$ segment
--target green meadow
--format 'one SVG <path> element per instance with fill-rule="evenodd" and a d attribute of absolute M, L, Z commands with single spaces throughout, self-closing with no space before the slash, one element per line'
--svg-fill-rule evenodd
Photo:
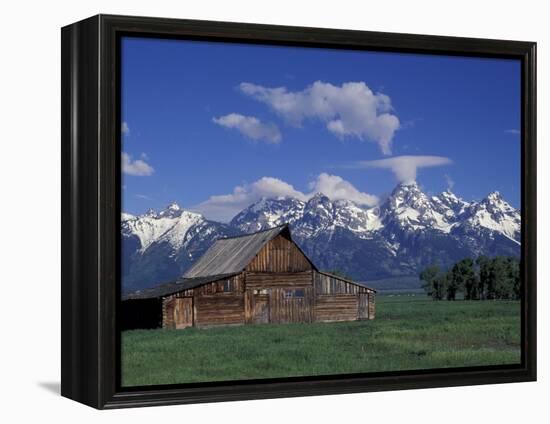
<path fill-rule="evenodd" d="M 376 303 L 376 320 L 334 323 L 252 325 L 203 329 L 191 328 L 183 330 L 137 330 L 122 332 L 122 386 L 129 386 L 321 375 L 489 365 L 516 364 L 520 362 L 520 301 L 434 301 L 423 295 L 378 296 Z"/>

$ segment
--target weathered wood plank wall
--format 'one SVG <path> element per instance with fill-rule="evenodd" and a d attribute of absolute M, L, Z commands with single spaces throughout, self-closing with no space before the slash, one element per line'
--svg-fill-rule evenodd
<path fill-rule="evenodd" d="M 313 272 L 313 279 L 315 287 L 315 291 L 318 295 L 341 294 L 356 294 L 360 292 L 366 292 L 367 289 L 354 284 L 349 283 L 345 281 L 334 276 L 327 275 L 319 272 Z"/>
<path fill-rule="evenodd" d="M 332 275 L 314 271 L 313 274 L 313 279 L 315 290 L 315 321 L 347 321 L 361 319 L 374 319 L 374 291 L 365 287 L 360 286 L 344 280 Z"/>
<path fill-rule="evenodd" d="M 372 292 L 369 292 L 368 309 L 369 313 L 369 319 L 374 319 L 375 317 L 375 309 L 376 311 L 375 304 L 375 296 L 376 296 L 374 291 L 370 291 Z"/>
<path fill-rule="evenodd" d="M 312 271 L 303 271 L 305 272 L 287 273 L 271 273 L 249 272 L 246 273 L 246 288 L 249 289 L 276 288 L 289 287 L 287 288 L 296 287 L 312 286 Z"/>
<path fill-rule="evenodd" d="M 261 272 L 276 273 L 280 272 L 287 273 L 304 271 L 313 269 L 310 262 L 294 243 L 281 235 L 279 235 L 269 242 L 261 249 L 253 260 L 249 264 L 246 268 L 246 271 L 255 272 Z"/>
<path fill-rule="evenodd" d="M 280 235 L 264 246 L 242 273 L 227 279 L 222 279 L 166 297 L 162 303 L 162 320 L 164 328 L 174 328 L 174 298 L 193 296 L 193 325 L 200 327 L 219 325 L 231 325 L 261 323 L 282 323 L 346 321 L 361 319 L 373 319 L 375 315 L 374 291 L 336 276 L 317 271 L 294 243 Z"/>
<path fill-rule="evenodd" d="M 270 292 L 270 314 L 269 318 L 271 323 L 294 323 L 313 322 L 314 318 L 313 311 L 314 298 L 313 293 L 313 288 L 310 286 L 297 289 L 273 288 Z"/>
<path fill-rule="evenodd" d="M 244 324 L 244 294 L 238 295 L 209 295 L 199 296 L 195 298 L 195 326 L 199 327 L 219 325 L 229 325 Z"/>
<path fill-rule="evenodd" d="M 244 324 L 244 274 L 238 274 L 238 275 L 203 285 L 194 289 L 186 290 L 164 298 L 162 305 L 162 328 L 175 328 L 174 314 L 175 310 L 175 303 L 174 299 L 184 297 L 194 297 L 193 320 L 195 326 L 203 326 L 237 324 Z"/>
<path fill-rule="evenodd" d="M 338 294 L 334 295 L 317 295 L 315 301 L 314 314 L 315 312 L 315 321 L 325 322 L 342 321 L 352 321 L 358 319 L 358 296 L 353 294 Z"/>

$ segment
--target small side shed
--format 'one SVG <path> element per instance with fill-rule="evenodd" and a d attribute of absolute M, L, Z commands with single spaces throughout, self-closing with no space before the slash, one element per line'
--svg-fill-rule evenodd
<path fill-rule="evenodd" d="M 296 243 L 292 239 L 288 224 L 279 227 L 242 236 L 217 240 L 207 251 L 181 278 L 173 282 L 133 293 L 123 299 L 123 328 L 184 328 L 192 326 L 201 327 L 221 325 L 347 321 L 370 319 L 375 318 L 375 290 L 363 284 L 318 270 Z"/>

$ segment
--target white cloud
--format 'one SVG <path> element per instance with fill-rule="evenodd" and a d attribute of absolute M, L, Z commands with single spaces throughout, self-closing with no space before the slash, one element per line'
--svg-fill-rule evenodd
<path fill-rule="evenodd" d="M 240 83 L 239 88 L 243 93 L 259 101 L 267 104 L 290 124 L 296 126 L 301 126 L 304 119 L 313 118 L 322 120 L 329 131 L 341 138 L 348 136 L 355 137 L 362 140 L 367 139 L 378 144 L 383 154 L 391 154 L 392 141 L 395 133 L 400 126 L 400 122 L 396 115 L 392 114 L 391 100 L 388 96 L 380 93 L 375 93 L 363 82 L 347 82 L 337 86 L 321 81 L 317 81 L 301 91 L 292 92 L 285 87 L 269 88 L 246 82 Z"/>
<path fill-rule="evenodd" d="M 263 141 L 267 143 L 274 144 L 279 143 L 282 138 L 278 127 L 271 123 L 262 123 L 258 118 L 250 116 L 246 116 L 236 113 L 232 113 L 227 115 L 212 119 L 214 123 L 224 127 L 237 129 L 240 133 L 255 141 Z"/>
<path fill-rule="evenodd" d="M 520 135 L 522 133 L 517 129 L 508 129 L 504 131 L 506 132 L 505 133 L 516 135 Z"/>
<path fill-rule="evenodd" d="M 154 168 L 145 161 L 146 155 L 142 153 L 142 159 L 133 160 L 129 154 L 122 152 L 121 159 L 122 170 L 125 174 L 133 176 L 151 176 L 154 172 Z"/>
<path fill-rule="evenodd" d="M 128 135 L 130 133 L 130 129 L 126 121 L 123 121 L 121 125 L 121 133 L 125 135 Z"/>
<path fill-rule="evenodd" d="M 447 184 L 447 186 L 448 190 L 452 190 L 454 188 L 455 182 L 450 175 L 446 174 L 445 173 L 444 177 Z"/>
<path fill-rule="evenodd" d="M 418 168 L 433 167 L 447 165 L 453 163 L 448 157 L 434 156 L 397 156 L 391 158 L 378 160 L 366 161 L 361 161 L 357 163 L 357 166 L 367 168 L 374 168 L 389 169 L 392 171 L 399 182 L 406 183 L 413 183 L 416 179 Z"/>
<path fill-rule="evenodd" d="M 350 200 L 358 204 L 368 206 L 372 206 L 377 204 L 379 200 L 377 196 L 361 192 L 350 183 L 339 176 L 322 173 L 316 179 L 310 183 L 309 188 L 316 192 L 321 192 L 333 200 Z"/>
<path fill-rule="evenodd" d="M 251 184 L 246 184 L 235 187 L 232 193 L 223 195 L 216 195 L 212 196 L 207 200 L 195 206 L 192 209 L 201 213 L 210 219 L 222 221 L 228 221 L 240 211 L 263 197 L 275 197 L 284 196 L 293 197 L 302 200 L 306 200 L 306 196 L 291 185 L 279 179 L 270 177 L 263 177 Z"/>
<path fill-rule="evenodd" d="M 240 185 L 234 188 L 232 193 L 223 195 L 215 195 L 190 209 L 201 213 L 209 219 L 227 222 L 242 210 L 258 200 L 265 198 L 290 197 L 305 201 L 312 197 L 316 192 L 321 192 L 333 200 L 351 200 L 363 205 L 374 205 L 378 200 L 375 196 L 360 192 L 350 183 L 337 176 L 322 173 L 313 181 L 309 185 L 311 193 L 304 193 L 296 189 L 290 184 L 277 178 L 269 177 L 264 177 L 250 184 Z"/>

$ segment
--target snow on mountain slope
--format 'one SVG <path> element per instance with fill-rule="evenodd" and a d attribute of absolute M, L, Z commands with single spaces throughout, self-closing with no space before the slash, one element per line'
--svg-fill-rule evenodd
<path fill-rule="evenodd" d="M 331 201 L 328 197 L 321 193 L 317 193 L 306 202 L 289 198 L 263 199 L 251 205 L 235 216 L 230 224 L 245 233 L 252 232 L 274 227 L 286 223 L 291 224 L 294 234 L 303 237 L 311 237 L 324 232 L 329 232 L 337 228 L 344 228 L 356 234 L 360 237 L 366 237 L 372 232 L 380 229 L 382 225 L 378 208 L 366 209 L 357 205 L 353 202 L 344 200 Z"/>
<path fill-rule="evenodd" d="M 373 233 L 398 230 L 404 232 L 435 231 L 448 234 L 462 226 L 488 228 L 519 242 L 520 220 L 519 213 L 498 195 L 492 195 L 478 203 L 470 203 L 461 199 L 448 189 L 438 196 L 428 197 L 420 188 L 417 183 L 398 184 L 387 199 L 379 207 L 365 208 L 357 205 L 351 201 L 342 200 L 332 201 L 322 193 L 318 193 L 306 202 L 290 198 L 262 199 L 243 210 L 231 221 L 231 225 L 246 233 L 257 231 L 286 223 L 292 224 L 294 233 L 301 237 L 314 237 L 322 233 L 332 232 L 337 228 L 345 229 L 364 239 L 373 237 Z"/>
<path fill-rule="evenodd" d="M 246 208 L 234 217 L 230 224 L 244 233 L 249 233 L 258 231 L 262 229 L 272 228 L 287 223 L 293 223 L 302 217 L 305 204 L 303 201 L 288 197 L 279 197 L 268 199 L 264 198 Z"/>
<path fill-rule="evenodd" d="M 122 219 L 122 236 L 136 236 L 140 242 L 140 252 L 144 252 L 153 243 L 161 241 L 167 241 L 176 249 L 180 248 L 186 233 L 192 226 L 204 221 L 202 215 L 181 209 L 176 203 L 173 203 L 165 209 L 158 213 L 153 210 L 149 210 L 146 214 L 137 217 L 127 214 L 123 214 Z"/>
<path fill-rule="evenodd" d="M 443 207 L 444 203 L 438 199 L 434 203 L 434 198 L 430 198 L 421 191 L 416 182 L 409 184 L 401 184 L 396 187 L 388 198 L 383 206 L 384 214 L 384 223 L 406 231 L 413 231 L 430 229 L 437 230 L 445 233 L 449 233 L 453 226 L 455 214 Z"/>
<path fill-rule="evenodd" d="M 501 234 L 519 243 L 521 232 L 521 217 L 520 212 L 515 209 L 504 200 L 499 192 L 493 192 L 480 202 L 472 204 L 466 211 L 463 226 L 472 231 L 480 228 L 484 228 Z"/>
<path fill-rule="evenodd" d="M 437 196 L 431 196 L 431 201 L 435 210 L 439 213 L 444 216 L 446 220 L 451 221 L 455 221 L 458 217 L 464 213 L 466 209 L 471 205 L 467 202 L 458 197 L 448 189 Z"/>
<path fill-rule="evenodd" d="M 380 219 L 380 212 L 379 208 L 374 208 L 366 209 L 358 206 L 353 202 L 345 200 L 339 200 L 333 203 L 334 207 L 334 215 L 335 225 L 342 228 L 345 228 L 357 234 L 362 237 L 367 234 L 382 228 L 382 223 Z"/>
<path fill-rule="evenodd" d="M 123 222 L 134 219 L 135 217 L 134 215 L 127 213 L 122 212 L 121 217 L 121 221 Z"/>
<path fill-rule="evenodd" d="M 447 264 L 468 256 L 485 255 L 519 255 L 521 227 L 520 212 L 507 203 L 498 192 L 492 193 L 479 202 L 466 202 L 448 190 L 436 196 L 427 196 L 416 183 L 398 185 L 378 207 L 366 208 L 346 200 L 332 200 L 322 193 L 315 194 L 307 202 L 289 197 L 264 198 L 242 210 L 227 224 L 210 221 L 199 214 L 187 211 L 174 204 L 159 212 L 151 211 L 139 216 L 123 213 L 121 219 L 123 242 L 123 280 L 127 286 L 134 289 L 179 277 L 217 238 L 253 232 L 287 223 L 291 226 L 293 237 L 316 264 L 323 269 L 339 269 L 359 279 L 373 279 L 404 275 L 415 275 L 421 268 L 436 263 Z"/>

